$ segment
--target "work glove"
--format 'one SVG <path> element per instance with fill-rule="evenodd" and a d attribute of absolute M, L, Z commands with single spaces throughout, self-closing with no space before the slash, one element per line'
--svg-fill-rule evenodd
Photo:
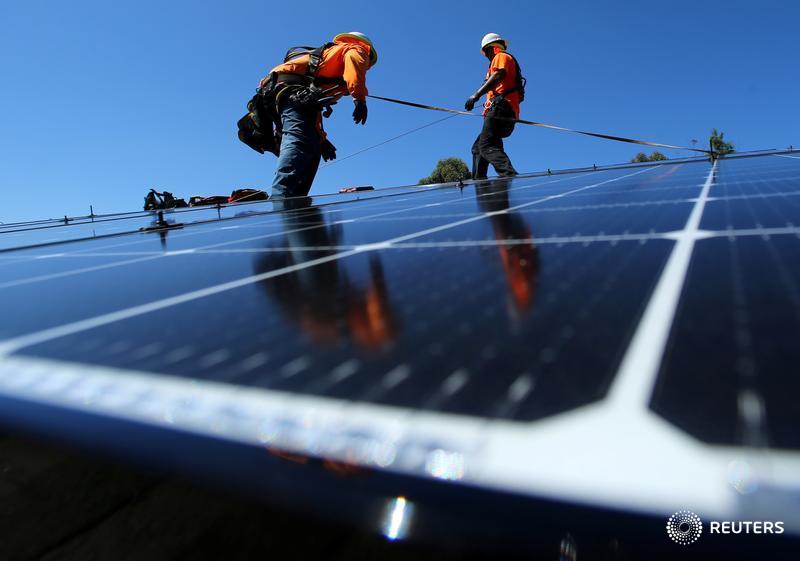
<path fill-rule="evenodd" d="M 473 95 L 468 98 L 464 106 L 466 111 L 471 111 L 473 110 L 475 105 L 478 100 L 478 98 Z"/>
<path fill-rule="evenodd" d="M 355 102 L 355 107 L 353 113 L 353 119 L 355 124 L 365 124 L 367 120 L 368 111 L 366 101 L 360 100 Z"/>
<path fill-rule="evenodd" d="M 325 139 L 321 145 L 321 154 L 324 161 L 336 160 L 336 148 L 329 140 Z"/>

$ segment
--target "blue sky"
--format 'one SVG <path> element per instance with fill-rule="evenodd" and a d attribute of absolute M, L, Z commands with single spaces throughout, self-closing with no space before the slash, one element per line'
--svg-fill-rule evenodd
<path fill-rule="evenodd" d="M 237 141 L 235 124 L 261 76 L 278 63 L 289 45 L 323 43 L 340 31 L 359 30 L 373 37 L 381 59 L 368 75 L 370 93 L 459 108 L 481 82 L 487 63 L 478 50 L 480 38 L 489 31 L 505 34 L 529 81 L 521 117 L 566 126 L 685 145 L 694 137 L 704 143 L 712 126 L 720 128 L 742 150 L 800 145 L 800 77 L 796 38 L 800 7 L 793 1 L 665 2 L 417 2 L 257 2 L 229 1 L 9 2 L 0 3 L 0 184 L 3 194 L 0 221 L 84 214 L 92 203 L 96 212 L 138 210 L 149 187 L 169 190 L 179 196 L 225 194 L 238 187 L 269 187 L 274 169 L 274 157 L 258 155 Z M 457 117 L 320 171 L 311 194 L 332 192 L 345 185 L 386 186 L 413 183 L 430 172 L 438 158 L 458 156 L 468 160 L 470 147 L 481 125 L 478 118 Z M 505 146 L 518 170 L 529 171 L 628 161 L 640 147 L 520 126 Z M 341 157 L 442 116 L 371 100 L 368 125 L 355 127 L 350 117 L 352 102 L 345 98 L 325 125 Z"/>

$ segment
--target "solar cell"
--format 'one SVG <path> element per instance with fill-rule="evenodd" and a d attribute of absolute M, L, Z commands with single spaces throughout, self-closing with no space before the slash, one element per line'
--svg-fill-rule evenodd
<path fill-rule="evenodd" d="M 90 415 L 101 415 L 256 447 L 265 445 L 308 455 L 344 459 L 383 471 L 447 480 L 519 495 L 658 514 L 690 506 L 715 516 L 754 514 L 753 494 L 741 495 L 724 474 L 731 461 L 750 463 L 763 490 L 791 492 L 798 487 L 798 416 L 791 402 L 798 393 L 796 336 L 800 327 L 799 159 L 777 155 L 618 168 L 444 187 L 398 190 L 343 204 L 301 205 L 293 209 L 188 226 L 162 235 L 141 233 L 7 252 L 0 261 L 0 295 L 5 313 L 0 320 L 0 396 L 83 412 L 89 444 L 102 430 Z M 772 502 L 757 512 L 786 520 L 789 531 L 800 534 L 800 524 L 784 503 Z M 5 248 L 41 238 L 0 234 Z M 159 446 L 138 441 L 129 455 Z M 25 420 L 48 432 L 47 420 Z"/>

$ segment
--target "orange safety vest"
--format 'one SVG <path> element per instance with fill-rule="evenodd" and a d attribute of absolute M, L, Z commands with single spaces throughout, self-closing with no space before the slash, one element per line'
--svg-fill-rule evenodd
<path fill-rule="evenodd" d="M 334 82 L 340 79 L 344 81 L 344 87 L 334 92 L 340 95 L 350 94 L 355 101 L 364 101 L 368 92 L 366 85 L 366 73 L 370 67 L 370 46 L 364 43 L 347 38 L 343 38 L 333 43 L 333 45 L 323 51 L 322 58 L 315 77 L 322 82 L 328 79 Z M 282 74 L 306 75 L 308 67 L 310 55 L 304 54 L 290 60 L 273 68 L 271 72 Z"/>
<path fill-rule="evenodd" d="M 492 104 L 494 96 L 503 95 L 514 111 L 516 118 L 519 118 L 520 112 L 521 92 L 518 88 L 518 67 L 514 58 L 499 47 L 495 47 L 495 55 L 490 64 L 486 77 L 487 80 L 494 72 L 501 70 L 505 71 L 504 77 L 486 95 L 486 101 L 484 105 L 484 116 Z"/>

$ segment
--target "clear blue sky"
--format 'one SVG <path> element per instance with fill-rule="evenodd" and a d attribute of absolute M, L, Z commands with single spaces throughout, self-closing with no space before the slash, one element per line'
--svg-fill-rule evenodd
<path fill-rule="evenodd" d="M 718 127 L 742 150 L 800 145 L 800 72 L 797 37 L 800 9 L 796 1 L 542 2 L 323 2 L 185 1 L 51 2 L 10 0 L 0 3 L 0 180 L 3 197 L 0 221 L 82 214 L 93 204 L 97 213 L 141 209 L 142 197 L 152 185 L 180 196 L 226 194 L 236 187 L 269 187 L 275 158 L 258 155 L 237 141 L 235 124 L 258 81 L 293 44 L 322 44 L 339 31 L 360 30 L 374 38 L 381 60 L 367 75 L 371 93 L 459 108 L 480 83 L 487 63 L 478 50 L 480 38 L 490 30 L 506 35 L 528 78 L 528 96 L 522 107 L 523 118 L 683 145 L 695 138 L 705 141 L 711 128 Z M 478 118 L 458 117 L 320 171 L 311 194 L 331 192 L 346 184 L 384 186 L 413 183 L 430 172 L 439 157 L 469 157 L 469 148 L 481 125 Z M 520 126 L 506 147 L 519 171 L 628 161 L 639 147 Z M 352 125 L 350 100 L 345 98 L 325 125 L 340 157 L 441 116 L 372 100 L 366 127 Z"/>

